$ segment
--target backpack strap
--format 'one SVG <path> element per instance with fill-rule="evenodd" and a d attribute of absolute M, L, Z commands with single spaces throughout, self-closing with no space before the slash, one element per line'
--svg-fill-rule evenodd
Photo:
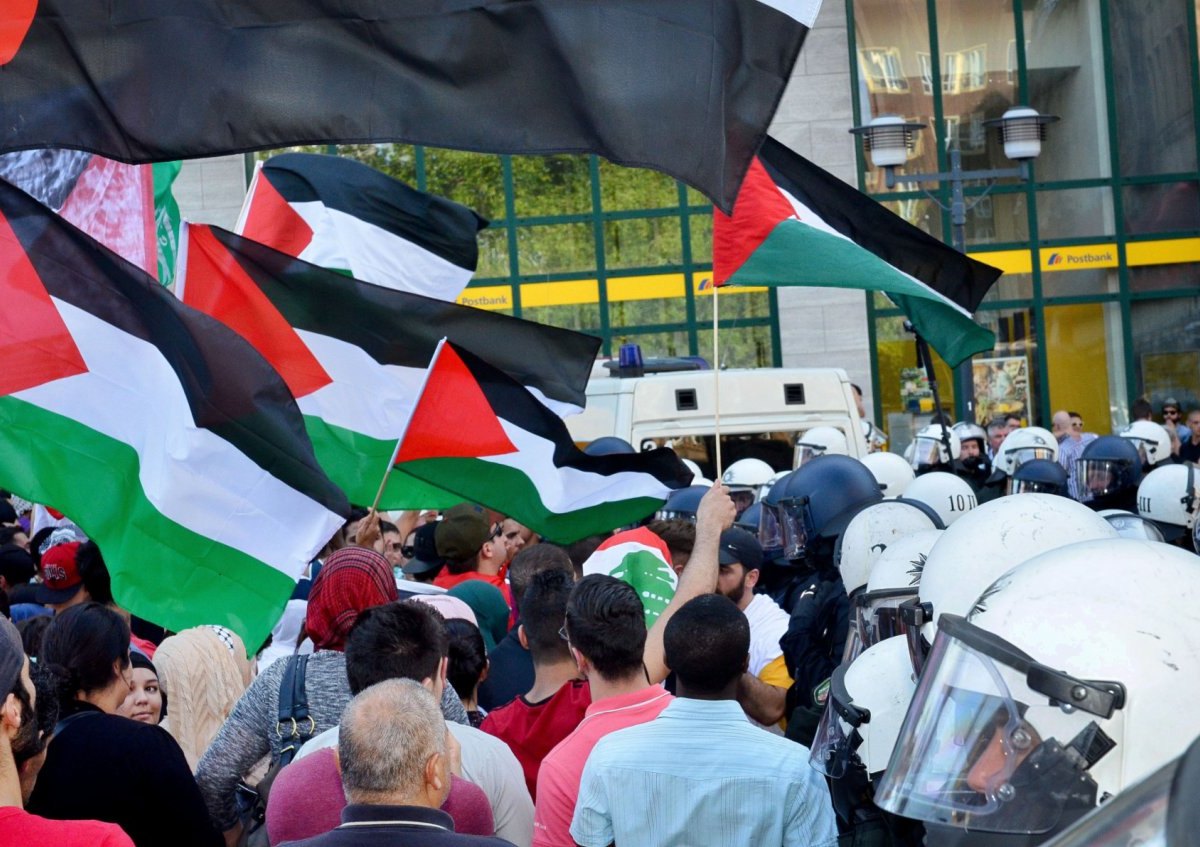
<path fill-rule="evenodd" d="M 284 764 L 290 763 L 301 746 L 316 734 L 315 722 L 309 712 L 305 683 L 308 655 L 292 655 L 286 660 L 288 664 L 281 680 L 276 732 L 282 743 L 280 761 Z"/>

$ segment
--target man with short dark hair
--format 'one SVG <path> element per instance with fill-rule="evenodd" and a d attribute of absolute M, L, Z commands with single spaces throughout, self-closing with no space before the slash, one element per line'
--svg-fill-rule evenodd
<path fill-rule="evenodd" d="M 750 725 L 736 701 L 740 678 L 748 667 L 749 623 L 736 605 L 723 596 L 712 594 L 695 598 L 681 607 L 667 624 L 664 639 L 667 664 L 677 673 L 677 695 L 656 720 L 612 733 L 596 743 L 584 769 L 570 836 L 582 847 L 606 847 L 611 844 L 695 845 L 710 844 L 797 845 L 833 845 L 837 837 L 830 797 L 823 778 L 808 765 L 806 748 Z"/>
<path fill-rule="evenodd" d="M 291 843 L 305 847 L 355 847 L 359 845 L 403 844 L 418 847 L 438 845 L 487 846 L 509 844 L 498 838 L 455 834 L 452 818 L 439 809 L 451 789 L 450 760 L 445 722 L 436 701 L 426 688 L 410 679 L 390 679 L 376 683 L 355 696 L 343 713 L 338 748 L 341 777 L 348 805 L 342 810 L 342 825 L 319 836 Z"/>
<path fill-rule="evenodd" d="M 517 697 L 530 690 L 534 683 L 534 666 L 529 651 L 521 644 L 518 626 L 513 626 L 488 654 L 490 667 L 488 678 L 479 685 L 478 704 L 488 712 L 512 702 Z M 556 545 L 540 543 L 518 551 L 508 569 L 508 577 L 514 605 L 519 608 L 528 585 L 536 574 L 551 570 L 560 570 L 573 576 L 573 567 L 566 551 Z"/>
<path fill-rule="evenodd" d="M 662 686 L 648 684 L 643 659 L 647 635 L 643 605 L 634 587 L 608 575 L 591 574 L 577 584 L 568 601 L 563 632 L 581 673 L 589 682 L 593 699 L 581 724 L 545 757 L 538 774 L 533 847 L 574 847 L 569 828 L 579 791 L 580 779 L 588 756 L 599 739 L 617 730 L 655 719 L 672 699 Z"/>
<path fill-rule="evenodd" d="M 672 569 L 679 575 L 686 566 L 694 549 L 696 533 L 696 523 L 692 521 L 679 519 L 657 520 L 650 523 L 647 527 L 664 541 L 670 553 Z"/>
<path fill-rule="evenodd" d="M 567 645 L 560 635 L 569 596 L 574 584 L 572 576 L 559 568 L 536 573 L 520 601 L 521 621 L 517 631 L 521 644 L 530 651 L 534 668 L 534 681 L 529 690 L 508 704 L 488 713 L 480 728 L 507 743 L 522 764 L 527 785 L 535 800 L 537 774 L 543 757 L 580 723 L 591 700 L 589 684 L 578 676 L 578 669 Z"/>

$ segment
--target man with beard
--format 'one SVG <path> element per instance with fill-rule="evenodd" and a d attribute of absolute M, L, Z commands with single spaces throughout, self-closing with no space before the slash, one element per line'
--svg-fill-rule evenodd
<path fill-rule="evenodd" d="M 744 706 L 749 705 L 752 716 L 761 713 L 753 705 L 773 702 L 779 713 L 783 711 L 786 694 L 794 682 L 789 675 L 780 642 L 788 628 L 789 616 L 768 594 L 755 594 L 763 558 L 762 549 L 756 537 L 744 529 L 735 526 L 721 533 L 718 561 L 719 571 L 716 592 L 733 601 L 746 617 L 750 628 L 749 666 L 740 684 L 739 697 Z"/>
<path fill-rule="evenodd" d="M 22 807 L 31 793 L 44 756 L 48 736 L 39 725 L 36 707 L 38 699 L 30 674 L 30 662 L 23 652 L 21 639 L 15 627 L 5 618 L 0 618 L 0 691 L 6 692 L 0 707 L 0 844 L 57 844 L 66 847 L 97 845 L 101 847 L 132 847 L 133 842 L 117 825 L 93 821 L 61 821 L 45 819 L 25 812 Z"/>

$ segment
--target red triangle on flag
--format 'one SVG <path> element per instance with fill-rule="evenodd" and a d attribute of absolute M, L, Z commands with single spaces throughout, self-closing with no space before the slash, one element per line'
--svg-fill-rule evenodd
<path fill-rule="evenodd" d="M 260 169 L 254 181 L 246 218 L 240 234 L 247 238 L 269 246 L 291 256 L 298 257 L 313 239 L 313 230 L 271 183 L 264 171 Z"/>
<path fill-rule="evenodd" d="M 225 248 L 206 225 L 188 224 L 185 245 L 181 250 L 186 257 L 181 287 L 183 302 L 210 315 L 235 331 L 253 346 L 280 374 L 295 398 L 301 398 L 334 381 L 298 334 L 233 256 Z"/>
<path fill-rule="evenodd" d="M 474 375 L 451 343 L 444 343 L 432 366 L 424 388 L 411 417 L 396 459 L 396 463 L 431 458 L 469 458 L 509 454 L 517 451 L 501 425 L 500 421 Z"/>
<path fill-rule="evenodd" d="M 0 213 L 0 315 L 0 397 L 55 380 L 87 372 L 88 368 L 70 332 L 8 220 Z"/>
<path fill-rule="evenodd" d="M 756 156 L 752 161 L 739 191 L 731 218 L 714 207 L 713 236 L 713 275 L 715 285 L 724 285 L 762 244 L 780 222 L 796 216 L 795 210 Z"/>

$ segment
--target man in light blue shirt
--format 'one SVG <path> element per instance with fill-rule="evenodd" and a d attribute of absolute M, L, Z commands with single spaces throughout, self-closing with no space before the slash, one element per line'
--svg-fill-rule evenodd
<path fill-rule="evenodd" d="M 745 844 L 760 847 L 823 847 L 836 843 L 835 820 L 825 780 L 808 765 L 809 749 L 751 725 L 736 699 L 739 678 L 747 669 L 750 626 L 736 605 L 722 595 L 703 595 L 681 606 L 663 633 L 666 664 L 676 672 L 678 697 L 653 721 L 610 734 L 599 741 L 588 758 L 570 831 L 574 840 L 584 847 L 652 845 L 659 847 Z"/>

